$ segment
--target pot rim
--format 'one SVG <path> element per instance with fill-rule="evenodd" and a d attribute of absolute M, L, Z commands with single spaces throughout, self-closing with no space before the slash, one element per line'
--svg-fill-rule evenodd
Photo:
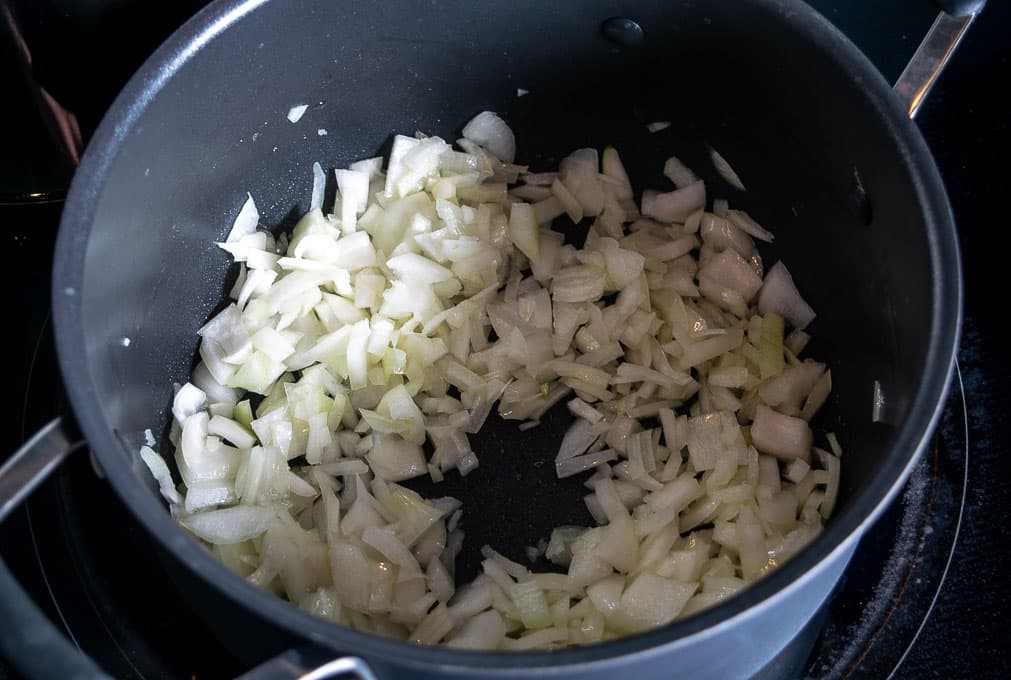
<path fill-rule="evenodd" d="M 875 478 L 846 509 L 834 516 L 820 535 L 793 559 L 731 599 L 686 619 L 633 636 L 589 646 L 545 652 L 477 652 L 418 646 L 344 628 L 308 614 L 232 573 L 177 524 L 114 451 L 123 445 L 107 425 L 88 368 L 81 297 L 88 238 L 105 178 L 125 138 L 151 102 L 176 72 L 221 32 L 271 0 L 217 0 L 189 20 L 148 59 L 115 100 L 92 139 L 75 176 L 64 208 L 55 253 L 53 275 L 53 317 L 59 362 L 74 413 L 114 489 L 146 529 L 179 561 L 228 597 L 294 633 L 333 649 L 377 659 L 390 659 L 416 668 L 479 669 L 483 672 L 602 665 L 667 651 L 715 634 L 756 610 L 772 606 L 812 576 L 815 568 L 852 545 L 877 518 L 905 482 L 939 418 L 953 371 L 962 317 L 962 288 L 959 249 L 953 216 L 938 170 L 923 138 L 882 76 L 859 49 L 825 18 L 799 0 L 751 0 L 758 10 L 774 15 L 834 59 L 861 88 L 896 141 L 924 215 L 933 280 L 931 332 L 919 389 L 891 449 L 911 452 L 907 456 L 889 455 Z"/>

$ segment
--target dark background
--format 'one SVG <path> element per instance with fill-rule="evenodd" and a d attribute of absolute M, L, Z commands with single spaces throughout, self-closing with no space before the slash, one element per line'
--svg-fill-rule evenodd
<path fill-rule="evenodd" d="M 1011 2 L 990 0 L 916 119 L 944 177 L 959 228 L 965 274 L 966 310 L 960 361 L 968 398 L 971 460 L 966 510 L 955 558 L 931 614 L 896 678 L 1001 678 L 1011 676 L 1009 596 L 1011 543 L 1006 530 L 1011 498 L 1008 397 L 1011 386 L 1007 360 L 1008 242 L 1011 215 L 1004 201 L 1009 196 L 1011 57 Z M 0 304 L 9 320 L 6 337 L 13 379 L 5 388 L 5 427 L 0 430 L 1 450 L 11 451 L 39 424 L 25 411 L 29 380 L 27 359 L 37 351 L 39 333 L 22 330 L 43 328 L 48 311 L 49 270 L 56 223 L 73 164 L 52 140 L 52 127 L 40 116 L 37 95 L 27 88 L 8 20 L 0 14 L 0 235 L 0 266 L 14 283 L 1 287 Z M 27 71 L 66 109 L 75 113 L 85 142 L 124 83 L 164 38 L 205 3 L 198 0 L 159 2 L 135 0 L 10 0 L 6 3 L 33 58 Z M 890 81 L 894 81 L 933 19 L 934 11 L 927 0 L 864 1 L 818 0 L 811 3 L 857 43 Z M 32 390 L 58 389 L 51 373 L 40 384 L 37 375 Z M 10 204 L 36 193 L 34 204 Z M 5 558 L 12 551 L 0 532 Z M 8 676 L 0 663 L 0 679 Z M 1 631 L 13 622 L 0 622 Z"/>

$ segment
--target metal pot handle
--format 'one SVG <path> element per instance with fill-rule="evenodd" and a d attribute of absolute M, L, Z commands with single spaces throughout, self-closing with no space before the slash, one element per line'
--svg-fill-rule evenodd
<path fill-rule="evenodd" d="M 942 11 L 938 16 L 895 84 L 893 89 L 906 107 L 909 117 L 914 118 L 927 95 L 965 35 L 974 20 L 986 4 L 986 0 L 936 0 Z"/>
<path fill-rule="evenodd" d="M 0 558 L 0 621 L 17 622 L 17 625 L 7 626 L 0 638 L 0 651 L 10 661 L 27 658 L 32 659 L 32 666 L 18 669 L 28 677 L 51 678 L 108 678 L 97 665 L 63 635 L 38 608 Z M 70 436 L 61 418 L 56 418 L 45 426 L 20 448 L 0 469 L 0 522 L 16 507 L 71 453 L 85 444 Z"/>

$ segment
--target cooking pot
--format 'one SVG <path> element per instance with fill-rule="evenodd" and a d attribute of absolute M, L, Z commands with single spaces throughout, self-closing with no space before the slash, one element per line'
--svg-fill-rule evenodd
<path fill-rule="evenodd" d="M 136 74 L 110 109 L 81 162 L 63 213 L 53 272 L 53 315 L 60 364 L 75 420 L 111 486 L 158 543 L 185 595 L 235 652 L 252 664 L 296 646 L 255 671 L 255 677 L 294 677 L 324 655 L 334 659 L 310 677 L 328 677 L 346 672 L 365 677 L 583 677 L 743 677 L 761 668 L 798 632 L 830 594 L 860 539 L 902 485 L 933 429 L 953 370 L 962 307 L 958 243 L 945 191 L 929 151 L 910 118 L 983 3 L 962 3 L 941 14 L 893 91 L 856 47 L 812 9 L 795 0 L 546 3 L 526 0 L 495 5 L 456 0 L 425 3 L 361 3 L 303 0 L 216 1 L 176 32 Z M 746 591 L 702 613 L 640 635 L 578 649 L 527 653 L 481 653 L 414 646 L 350 630 L 309 615 L 233 575 L 173 521 L 137 454 L 145 428 L 165 428 L 174 382 L 185 382 L 196 354 L 196 333 L 223 298 L 235 273 L 217 248 L 248 190 L 258 201 L 261 223 L 283 229 L 308 208 L 312 161 L 337 168 L 384 150 L 392 134 L 420 131 L 455 140 L 463 123 L 481 110 L 499 111 L 516 132 L 519 162 L 549 170 L 573 148 L 613 144 L 621 151 L 635 187 L 661 186 L 663 160 L 674 153 L 703 175 L 712 195 L 729 197 L 777 234 L 775 246 L 762 253 L 768 264 L 781 257 L 818 314 L 810 353 L 831 363 L 836 389 L 816 429 L 836 432 L 845 449 L 839 503 L 823 534 L 800 554 Z M 469 547 L 489 543 L 511 552 L 582 512 L 579 481 L 560 482 L 529 464 L 537 456 L 552 457 L 566 422 L 558 415 L 528 434 L 497 422 L 476 443 L 483 466 L 464 483 L 450 479 L 438 490 L 462 498 Z M 101 673 L 47 624 L 0 563 L 0 620 L 11 622 L 0 643 L 32 676 L 79 677 Z M 0 514 L 9 510 L 78 443 L 69 421 L 53 421 L 0 470 Z M 750 190 L 736 194 L 708 167 L 706 143 L 730 159 Z M 288 122 L 288 110 L 303 103 L 309 107 L 299 122 Z M 656 120 L 672 124 L 654 136 L 645 127 Z"/>

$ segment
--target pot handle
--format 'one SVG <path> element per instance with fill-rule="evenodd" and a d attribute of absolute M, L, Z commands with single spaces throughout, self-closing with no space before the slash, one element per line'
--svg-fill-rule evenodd
<path fill-rule="evenodd" d="M 986 4 L 986 0 L 936 0 L 942 11 L 941 11 L 895 84 L 893 88 L 906 109 L 910 118 L 914 118 L 927 95 L 965 35 L 974 20 Z"/>
<path fill-rule="evenodd" d="M 307 648 L 289 650 L 269 660 L 240 676 L 237 680 L 327 680 L 345 677 L 361 680 L 377 680 L 377 676 L 362 658 L 351 656 L 333 658 L 329 652 L 311 647 Z"/>
<path fill-rule="evenodd" d="M 50 678 L 109 678 L 85 654 L 65 637 L 38 608 L 0 558 L 0 621 L 18 623 L 5 627 L 0 639 L 0 653 L 14 664 L 19 659 L 31 659 L 30 664 L 17 668 L 27 677 Z M 16 507 L 71 453 L 84 445 L 83 440 L 76 440 L 70 435 L 61 418 L 56 418 L 45 426 L 20 448 L 0 469 L 0 522 Z"/>

